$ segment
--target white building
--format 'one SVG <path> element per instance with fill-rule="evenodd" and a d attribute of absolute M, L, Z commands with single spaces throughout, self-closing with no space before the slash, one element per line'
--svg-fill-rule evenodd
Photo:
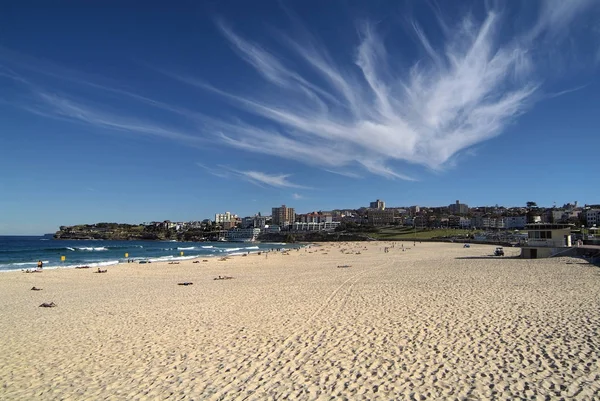
<path fill-rule="evenodd" d="M 228 241 L 239 242 L 252 242 L 256 240 L 262 229 L 256 228 L 249 228 L 241 229 L 235 228 L 227 231 L 226 234 L 226 238 Z"/>
<path fill-rule="evenodd" d="M 229 212 L 227 212 L 223 214 L 215 214 L 215 221 L 217 224 L 220 223 L 231 222 L 237 219 L 238 216 Z"/>
<path fill-rule="evenodd" d="M 571 239 L 571 226 L 567 224 L 555 224 L 535 223 L 526 225 L 528 236 L 527 246 L 522 247 L 521 257 L 534 259 L 548 257 L 559 254 L 567 248 L 572 246 Z"/>
<path fill-rule="evenodd" d="M 322 231 L 333 230 L 341 224 L 341 222 L 336 222 L 328 221 L 330 222 L 325 221 L 320 223 L 314 222 L 295 222 L 293 225 L 293 231 Z"/>

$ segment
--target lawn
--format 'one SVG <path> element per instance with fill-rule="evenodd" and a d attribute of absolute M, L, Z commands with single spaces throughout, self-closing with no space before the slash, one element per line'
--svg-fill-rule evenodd
<path fill-rule="evenodd" d="M 439 237 L 462 237 L 473 233 L 472 231 L 464 229 L 421 229 L 417 228 L 415 234 L 415 229 L 412 227 L 384 227 L 377 233 L 368 233 L 371 237 L 383 240 L 395 240 L 428 239 Z"/>

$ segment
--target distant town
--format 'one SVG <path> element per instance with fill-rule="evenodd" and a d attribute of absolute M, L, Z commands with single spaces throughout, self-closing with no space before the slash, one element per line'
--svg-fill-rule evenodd
<path fill-rule="evenodd" d="M 559 224 L 569 226 L 574 241 L 598 238 L 597 233 L 600 217 L 600 205 L 579 205 L 577 201 L 560 206 L 542 207 L 531 201 L 520 207 L 487 206 L 471 207 L 457 200 L 446 206 L 432 207 L 414 206 L 400 207 L 388 207 L 383 200 L 377 199 L 366 206 L 355 209 L 338 209 L 297 214 L 294 208 L 284 205 L 272 208 L 271 216 L 259 214 L 242 217 L 230 212 L 216 213 L 213 220 L 207 219 L 201 221 L 181 222 L 164 221 L 143 223 L 138 225 L 111 223 L 102 223 L 61 227 L 54 237 L 60 239 L 144 239 L 192 241 L 231 241 L 250 242 L 258 239 L 276 241 L 350 239 L 427 239 L 460 237 L 486 241 L 514 243 L 522 243 L 528 235 L 518 232 L 533 224 Z"/>

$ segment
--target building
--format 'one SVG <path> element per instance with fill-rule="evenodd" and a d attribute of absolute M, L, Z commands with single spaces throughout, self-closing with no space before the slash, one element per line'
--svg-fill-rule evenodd
<path fill-rule="evenodd" d="M 368 212 L 367 218 L 368 224 L 375 226 L 381 226 L 388 225 L 394 223 L 394 218 L 395 214 L 393 210 L 388 211 L 386 210 L 372 210 Z"/>
<path fill-rule="evenodd" d="M 594 225 L 599 226 L 600 224 L 600 209 L 589 209 L 585 211 L 585 216 L 586 226 L 589 227 L 593 227 Z"/>
<path fill-rule="evenodd" d="M 571 241 L 571 225 L 565 224 L 557 224 L 533 223 L 526 226 L 528 233 L 527 245 L 521 248 L 521 258 L 533 259 L 551 257 L 566 251 L 572 246 Z"/>
<path fill-rule="evenodd" d="M 528 216 L 509 216 L 507 217 L 502 217 L 503 221 L 504 219 L 504 224 L 503 224 L 505 229 L 522 229 L 526 227 L 527 217 Z"/>
<path fill-rule="evenodd" d="M 467 204 L 461 204 L 457 199 L 455 203 L 448 206 L 448 209 L 450 213 L 455 214 L 468 214 L 469 212 L 469 208 Z"/>
<path fill-rule="evenodd" d="M 324 212 L 311 212 L 313 213 L 302 214 L 296 215 L 296 221 L 303 223 L 314 223 L 331 222 L 333 221 L 333 217 L 332 213 Z"/>
<path fill-rule="evenodd" d="M 242 229 L 253 228 L 254 226 L 254 217 L 249 216 L 247 217 L 242 218 L 241 223 L 241 227 Z"/>
<path fill-rule="evenodd" d="M 259 228 L 263 229 L 266 226 L 268 218 L 270 217 L 266 216 L 263 216 L 259 214 L 255 216 L 254 215 L 253 226 L 255 228 Z"/>
<path fill-rule="evenodd" d="M 225 236 L 228 241 L 239 242 L 254 242 L 260 233 L 262 231 L 258 228 L 248 228 L 244 229 L 234 228 L 227 231 Z"/>
<path fill-rule="evenodd" d="M 331 231 L 338 227 L 342 222 L 335 222 L 329 221 L 331 222 L 295 222 L 293 225 L 293 231 Z"/>
<path fill-rule="evenodd" d="M 295 212 L 294 208 L 289 208 L 284 205 L 280 207 L 276 207 L 272 208 L 272 223 L 281 227 L 287 227 L 291 225 L 295 220 Z"/>
<path fill-rule="evenodd" d="M 374 202 L 370 202 L 370 206 L 368 206 L 372 209 L 381 210 L 385 210 L 385 202 L 378 199 Z"/>
<path fill-rule="evenodd" d="M 239 217 L 238 216 L 229 212 L 227 212 L 223 214 L 215 214 L 215 221 L 217 224 L 221 224 L 225 222 L 230 222 L 237 219 Z"/>

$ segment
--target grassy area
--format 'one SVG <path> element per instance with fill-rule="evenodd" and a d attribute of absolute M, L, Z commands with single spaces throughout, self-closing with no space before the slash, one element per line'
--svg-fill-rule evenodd
<path fill-rule="evenodd" d="M 421 229 L 417 228 L 416 233 L 413 227 L 386 227 L 381 229 L 378 233 L 370 233 L 369 236 L 379 239 L 386 240 L 410 240 L 415 238 L 418 239 L 431 239 L 437 237 L 457 237 L 472 234 L 472 231 L 464 229 Z"/>

